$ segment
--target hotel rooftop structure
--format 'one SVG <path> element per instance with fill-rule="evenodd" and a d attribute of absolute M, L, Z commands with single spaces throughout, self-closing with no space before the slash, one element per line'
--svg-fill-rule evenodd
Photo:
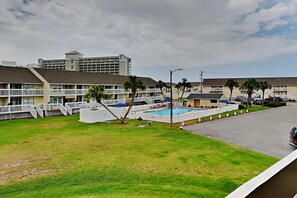
<path fill-rule="evenodd" d="M 95 73 L 74 71 L 69 71 L 55 70 L 36 68 L 8 67 L 6 66 L 0 66 L 0 120 L 7 119 L 31 117 L 42 117 L 45 115 L 72 114 L 73 108 L 79 108 L 79 105 L 87 104 L 85 96 L 91 85 L 101 85 L 105 87 L 105 91 L 111 99 L 102 101 L 108 105 L 113 105 L 119 103 L 125 103 L 127 99 L 131 97 L 131 93 L 129 90 L 125 90 L 123 84 L 128 80 L 128 76 Z M 161 100 L 160 89 L 156 88 L 157 82 L 151 78 L 143 77 L 138 77 L 143 83 L 145 87 L 145 90 L 138 90 L 135 100 L 136 103 L 148 104 L 156 102 Z"/>
<path fill-rule="evenodd" d="M 124 75 L 126 76 L 131 75 L 131 58 L 121 54 L 117 56 L 95 57 L 85 57 L 79 52 L 74 50 L 64 54 L 66 59 L 54 59 L 48 60 L 42 59 L 38 59 L 38 64 L 39 68 L 50 69 L 60 70 L 77 71 L 86 72 L 101 73 L 119 75 Z"/>

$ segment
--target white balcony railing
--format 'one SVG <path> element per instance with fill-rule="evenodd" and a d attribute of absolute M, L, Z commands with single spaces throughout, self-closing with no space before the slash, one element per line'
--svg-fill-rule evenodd
<path fill-rule="evenodd" d="M 68 107 L 72 109 L 81 108 L 86 108 L 90 107 L 90 103 L 84 102 L 69 102 L 71 103 L 66 103 L 65 106 L 67 105 Z"/>
<path fill-rule="evenodd" d="M 49 103 L 51 104 L 47 104 L 47 110 L 51 111 L 54 110 L 60 110 L 60 105 L 62 104 L 58 103 Z"/>
<path fill-rule="evenodd" d="M 72 95 L 76 95 L 76 90 L 74 89 L 51 89 L 50 91 L 50 95 L 59 96 Z"/>
<path fill-rule="evenodd" d="M 6 96 L 6 97 L 10 95 L 11 96 L 42 96 L 44 94 L 44 90 L 42 89 L 0 89 L 0 98 L 2 95 L 2 97 Z"/>
<path fill-rule="evenodd" d="M 210 92 L 222 92 L 224 90 L 221 88 L 212 88 L 211 87 Z"/>
<path fill-rule="evenodd" d="M 129 91 L 122 89 L 105 89 L 105 92 L 108 94 L 120 94 L 129 93 Z"/>
<path fill-rule="evenodd" d="M 87 93 L 88 89 L 51 89 L 50 91 L 50 95 L 55 96 L 76 95 L 84 95 Z M 127 94 L 132 92 L 130 90 L 120 89 L 105 89 L 105 92 L 108 94 Z M 160 91 L 160 89 L 147 89 L 143 90 L 137 90 L 138 93 L 159 93 Z"/>
<path fill-rule="evenodd" d="M 76 95 L 85 95 L 87 93 L 88 89 L 77 89 L 76 91 Z"/>
<path fill-rule="evenodd" d="M 285 87 L 280 88 L 276 87 L 277 88 L 273 88 L 272 90 L 277 91 L 287 91 L 287 88 Z"/>
<path fill-rule="evenodd" d="M 0 89 L 0 97 L 6 97 L 10 94 L 9 93 L 8 89 Z"/>
<path fill-rule="evenodd" d="M 27 112 L 30 112 L 30 107 L 31 109 L 32 105 L 11 105 L 9 106 L 0 106 L 0 114 L 11 113 Z"/>

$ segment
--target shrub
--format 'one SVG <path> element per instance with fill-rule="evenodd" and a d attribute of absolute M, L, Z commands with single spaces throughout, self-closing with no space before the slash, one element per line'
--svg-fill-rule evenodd
<path fill-rule="evenodd" d="M 245 106 L 241 104 L 238 106 L 238 109 L 245 109 Z"/>
<path fill-rule="evenodd" d="M 265 106 L 270 107 L 275 107 L 286 106 L 286 102 L 269 102 L 265 101 L 264 104 Z"/>

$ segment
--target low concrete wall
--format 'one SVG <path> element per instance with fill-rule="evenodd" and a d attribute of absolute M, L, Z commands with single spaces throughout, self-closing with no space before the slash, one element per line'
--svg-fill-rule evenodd
<path fill-rule="evenodd" d="M 103 122 L 117 119 L 111 114 L 111 113 L 104 108 L 102 107 L 101 107 L 96 110 L 91 110 L 91 108 L 81 109 L 80 110 L 80 121 L 83 122 L 90 123 Z M 109 108 L 114 114 L 120 118 L 120 117 L 124 116 L 126 108 Z"/>

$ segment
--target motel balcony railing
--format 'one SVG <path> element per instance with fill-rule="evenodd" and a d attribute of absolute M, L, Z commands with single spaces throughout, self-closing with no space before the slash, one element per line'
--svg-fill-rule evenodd
<path fill-rule="evenodd" d="M 72 109 L 79 108 L 85 108 L 90 107 L 90 103 L 84 102 L 68 102 L 70 103 L 65 103 L 65 107 L 67 104 L 68 107 Z"/>
<path fill-rule="evenodd" d="M 30 112 L 30 107 L 31 109 L 32 105 L 11 105 L 9 106 L 0 106 L 0 114 L 13 113 L 26 112 Z"/>
<path fill-rule="evenodd" d="M 0 89 L 0 97 L 17 96 L 43 96 L 44 92 L 44 90 L 42 89 Z"/>
<path fill-rule="evenodd" d="M 88 89 L 51 89 L 50 91 L 50 95 L 53 96 L 58 96 L 75 95 L 84 95 L 87 93 Z M 121 89 L 105 89 L 105 92 L 108 94 L 126 94 L 131 93 L 129 90 Z M 160 92 L 160 89 L 147 89 L 143 90 L 137 90 L 137 93 L 156 93 Z"/>
<path fill-rule="evenodd" d="M 285 87 L 280 87 L 282 88 L 278 87 L 274 87 L 276 88 L 272 88 L 272 92 L 273 90 L 276 91 L 287 91 L 287 88 Z"/>
<path fill-rule="evenodd" d="M 211 87 L 210 92 L 222 92 L 223 90 L 223 88 L 212 88 Z"/>
<path fill-rule="evenodd" d="M 0 97 L 8 97 L 9 95 L 9 90 L 7 89 L 0 89 Z"/>

